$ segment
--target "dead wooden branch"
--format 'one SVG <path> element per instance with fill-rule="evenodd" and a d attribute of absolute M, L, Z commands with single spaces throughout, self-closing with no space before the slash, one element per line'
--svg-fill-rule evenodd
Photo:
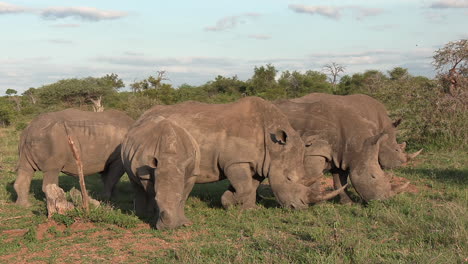
<path fill-rule="evenodd" d="M 68 138 L 68 142 L 72 151 L 73 155 L 75 159 L 76 165 L 78 169 L 78 174 L 80 187 L 83 199 L 83 206 L 86 212 L 89 212 L 89 199 L 85 184 L 84 176 L 83 171 L 83 167 L 81 159 L 80 154 L 74 142 L 69 134 L 67 133 Z"/>
<path fill-rule="evenodd" d="M 48 218 L 50 218 L 55 214 L 64 214 L 68 211 L 73 209 L 74 207 L 72 203 L 68 202 L 66 198 L 65 193 L 62 189 L 55 184 L 48 184 L 45 191 L 47 204 Z"/>

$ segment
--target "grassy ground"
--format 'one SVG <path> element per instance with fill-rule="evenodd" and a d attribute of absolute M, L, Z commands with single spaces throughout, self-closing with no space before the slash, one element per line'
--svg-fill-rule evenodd
<path fill-rule="evenodd" d="M 141 220 L 131 214 L 132 201 L 131 186 L 125 176 L 118 186 L 118 197 L 109 204 L 94 210 L 88 216 L 76 210 L 68 216 L 56 217 L 52 220 L 47 219 L 44 198 L 41 188 L 41 176 L 38 172 L 33 180 L 30 197 L 34 205 L 27 209 L 14 206 L 15 193 L 12 186 L 15 176 L 17 133 L 10 129 L 0 129 L 0 263 L 22 263 L 26 262 L 49 263 L 120 263 L 125 262 L 186 263 L 468 263 L 467 231 L 468 223 L 468 153 L 460 151 L 426 153 L 410 166 L 394 171 L 394 175 L 412 180 L 413 192 L 400 195 L 388 201 L 371 203 L 366 206 L 359 204 L 341 205 L 335 201 L 323 203 L 302 211 L 279 209 L 273 199 L 260 200 L 258 210 L 223 210 L 219 200 L 228 183 L 197 185 L 189 198 L 185 212 L 195 225 L 171 231 L 158 231 L 150 227 L 151 219 Z M 87 180 L 87 185 L 92 195 L 97 196 L 101 187 L 99 176 L 90 176 Z M 76 179 L 62 174 L 59 185 L 66 191 L 79 186 Z"/>

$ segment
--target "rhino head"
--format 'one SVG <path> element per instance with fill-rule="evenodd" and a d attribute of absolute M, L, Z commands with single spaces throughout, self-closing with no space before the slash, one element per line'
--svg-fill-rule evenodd
<path fill-rule="evenodd" d="M 288 132 L 278 129 L 267 137 L 267 145 L 268 150 L 266 155 L 265 164 L 269 164 L 263 168 L 269 171 L 263 171 L 264 175 L 268 175 L 271 188 L 277 200 L 283 207 L 290 208 L 301 209 L 306 208 L 308 204 L 315 203 L 333 198 L 343 192 L 346 186 L 336 190 L 325 193 L 320 192 L 317 188 L 309 187 L 302 183 L 305 176 L 304 161 L 303 163 L 305 147 L 303 142 L 298 133 L 291 128 Z"/>
<path fill-rule="evenodd" d="M 380 156 L 378 160 L 382 168 L 386 169 L 390 169 L 402 166 L 417 156 L 422 152 L 422 149 L 414 153 L 409 154 L 405 152 L 406 142 L 398 144 L 396 140 L 396 127 L 401 123 L 401 119 L 394 122 L 388 127 L 384 129 L 384 133 L 388 134 L 387 138 L 381 142 L 378 156 Z"/>
<path fill-rule="evenodd" d="M 388 139 L 389 135 L 385 133 L 381 133 L 381 134 L 367 138 L 364 142 L 361 152 L 357 153 L 349 164 L 350 172 L 350 179 L 355 189 L 364 201 L 377 200 L 383 200 L 391 197 L 403 191 L 409 184 L 409 182 L 398 186 L 390 184 L 390 179 L 382 169 L 379 163 L 379 153 L 382 143 Z"/>

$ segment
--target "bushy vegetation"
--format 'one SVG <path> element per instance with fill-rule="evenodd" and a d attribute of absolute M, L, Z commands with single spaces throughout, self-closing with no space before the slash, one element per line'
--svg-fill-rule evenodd
<path fill-rule="evenodd" d="M 278 72 L 274 66 L 270 64 L 253 68 L 253 76 L 246 81 L 240 80 L 235 76 L 230 77 L 218 76 L 213 80 L 199 86 L 184 84 L 176 88 L 170 84 L 165 71 L 158 71 L 156 75 L 130 84 L 131 91 L 118 91 L 125 85 L 116 74 L 108 74 L 102 77 L 91 77 L 80 79 L 66 79 L 37 88 L 29 88 L 19 97 L 14 89 L 8 89 L 8 95 L 0 99 L 0 126 L 14 125 L 19 130 L 25 127 L 26 123 L 40 113 L 59 110 L 69 107 L 99 111 L 104 108 L 113 108 L 125 111 L 134 118 L 138 118 L 144 111 L 156 104 L 173 104 L 189 100 L 211 103 L 225 103 L 234 101 L 244 96 L 258 96 L 270 100 L 299 97 L 312 92 L 331 93 L 341 95 L 360 93 L 367 94 L 383 102 L 394 119 L 403 118 L 400 135 L 401 139 L 420 146 L 457 148 L 468 145 L 468 67 L 468 40 L 455 41 L 434 52 L 434 66 L 439 71 L 435 80 L 420 76 L 412 76 L 406 68 L 397 67 L 385 73 L 377 70 L 371 70 L 351 75 L 345 75 L 338 81 L 337 77 L 345 71 L 345 67 L 334 63 L 325 65 L 326 73 L 310 70 L 305 72 L 291 71 Z"/>

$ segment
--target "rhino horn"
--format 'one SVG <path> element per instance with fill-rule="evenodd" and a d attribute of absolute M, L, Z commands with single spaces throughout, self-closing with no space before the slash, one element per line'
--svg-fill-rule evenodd
<path fill-rule="evenodd" d="M 404 151 L 405 151 L 407 143 L 406 142 L 402 142 L 404 143 L 398 144 L 401 150 Z"/>
<path fill-rule="evenodd" d="M 392 193 L 396 195 L 397 194 L 402 192 L 409 186 L 410 182 L 406 182 L 406 183 L 400 185 L 394 186 L 392 186 Z"/>
<path fill-rule="evenodd" d="M 420 150 L 416 152 L 411 154 L 407 154 L 407 160 L 409 161 L 413 159 L 421 153 L 423 149 L 420 149 Z"/>
<path fill-rule="evenodd" d="M 345 185 L 338 189 L 327 193 L 322 193 L 318 195 L 313 193 L 309 196 L 309 203 L 316 203 L 334 198 L 335 197 L 344 191 L 348 185 L 349 184 L 345 184 Z"/>

